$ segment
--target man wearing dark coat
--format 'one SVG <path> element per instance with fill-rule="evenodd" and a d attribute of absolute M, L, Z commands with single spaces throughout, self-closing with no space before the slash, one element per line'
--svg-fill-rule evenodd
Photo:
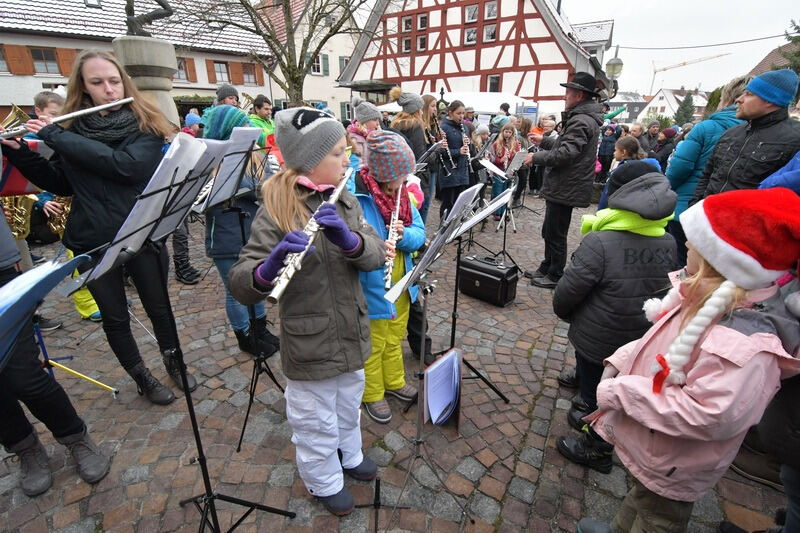
<path fill-rule="evenodd" d="M 526 163 L 545 167 L 541 195 L 546 201 L 546 210 L 542 230 L 542 236 L 545 242 L 545 256 L 537 270 L 532 273 L 531 285 L 553 289 L 563 274 L 567 258 L 567 238 L 573 207 L 587 207 L 590 202 L 595 167 L 599 129 L 603 121 L 601 106 L 593 99 L 599 96 L 596 90 L 596 80 L 591 74 L 577 71 L 570 82 L 560 84 L 565 87 L 566 110 L 562 115 L 562 131 L 557 138 L 545 138 L 540 134 L 532 133 L 529 137 L 533 144 L 540 145 L 542 149 L 527 156 Z"/>

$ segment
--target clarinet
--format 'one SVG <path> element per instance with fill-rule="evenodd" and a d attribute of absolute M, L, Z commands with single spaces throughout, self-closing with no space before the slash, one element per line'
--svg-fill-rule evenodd
<path fill-rule="evenodd" d="M 284 260 L 284 266 L 278 273 L 273 281 L 273 288 L 266 299 L 271 303 L 277 303 L 291 280 L 295 273 L 301 269 L 303 260 L 314 241 L 320 227 L 313 215 L 311 217 L 302 231 L 309 237 L 307 245 L 301 252 L 291 253 L 287 254 Z M 315 214 L 319 211 L 320 207 L 326 203 L 335 204 L 338 198 L 345 188 L 354 168 L 349 168 L 329 198 L 318 206 L 314 213 Z"/>
<path fill-rule="evenodd" d="M 445 176 L 449 176 L 452 174 L 447 168 L 444 162 L 441 152 L 437 148 L 437 155 L 440 165 L 440 167 L 444 173 Z M 433 144 L 439 141 L 433 133 L 427 129 L 425 129 L 425 133 L 427 137 L 429 143 Z M 451 158 L 451 165 L 452 163 L 452 156 Z M 449 148 L 448 150 L 448 156 L 449 154 Z"/>
<path fill-rule="evenodd" d="M 471 143 L 470 139 L 466 131 L 463 121 L 460 124 L 460 128 L 462 132 L 462 145 L 465 146 L 469 146 Z M 465 155 L 466 155 L 469 160 L 469 149 Z"/>
<path fill-rule="evenodd" d="M 396 229 L 396 224 L 399 219 L 399 214 L 401 203 L 402 186 L 398 189 L 395 208 L 390 219 L 387 240 L 385 240 L 393 245 L 397 242 L 398 233 Z M 389 291 L 392 285 L 392 273 L 394 261 L 394 258 L 387 258 L 384 268 L 384 274 L 385 290 Z"/>

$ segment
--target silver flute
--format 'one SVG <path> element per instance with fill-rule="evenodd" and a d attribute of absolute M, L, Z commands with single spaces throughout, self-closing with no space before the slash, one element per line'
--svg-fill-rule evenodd
<path fill-rule="evenodd" d="M 328 199 L 319 205 L 305 226 L 302 231 L 309 237 L 306 247 L 301 251 L 287 254 L 284 260 L 284 265 L 278 273 L 273 281 L 273 288 L 267 297 L 267 301 L 274 304 L 278 302 L 295 273 L 301 269 L 303 260 L 314 241 L 320 227 L 313 215 L 317 213 L 322 206 L 326 203 L 335 204 L 343 190 L 346 188 L 348 180 L 353 172 L 353 168 L 349 168 L 344 175 Z"/>
<path fill-rule="evenodd" d="M 73 119 L 80 116 L 90 114 L 114 107 L 129 103 L 133 101 L 134 97 L 128 97 L 117 101 L 89 108 L 83 109 L 57 117 L 51 119 L 51 123 L 57 123 Z M 15 137 L 26 134 L 27 130 L 23 124 L 19 126 L 4 132 L 0 133 L 0 139 L 6 139 Z"/>
<path fill-rule="evenodd" d="M 398 233 L 396 229 L 396 224 L 399 219 L 399 213 L 401 204 L 402 184 L 397 193 L 396 205 L 389 223 L 388 235 L 386 241 L 394 245 L 396 244 Z M 390 290 L 392 285 L 392 274 L 394 262 L 394 258 L 387 258 L 384 267 L 384 274 L 385 290 Z"/>

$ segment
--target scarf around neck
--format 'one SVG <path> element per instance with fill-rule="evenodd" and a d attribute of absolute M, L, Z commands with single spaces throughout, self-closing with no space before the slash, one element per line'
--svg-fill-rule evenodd
<path fill-rule="evenodd" d="M 397 197 L 386 195 L 382 190 L 376 180 L 370 175 L 367 167 L 362 167 L 360 174 L 363 181 L 369 193 L 375 202 L 385 223 L 389 224 L 396 206 L 395 199 Z M 403 226 L 410 226 L 412 222 L 412 215 L 410 206 L 410 202 L 407 190 L 407 185 L 404 183 L 401 188 L 400 193 L 400 206 L 399 217 L 403 222 Z"/>
<path fill-rule="evenodd" d="M 125 105 L 120 109 L 104 115 L 94 113 L 77 117 L 70 128 L 77 133 L 87 138 L 108 144 L 116 144 L 140 129 L 138 119 L 129 106 Z"/>
<path fill-rule="evenodd" d="M 607 208 L 599 211 L 594 215 L 588 214 L 582 216 L 581 225 L 581 233 L 586 234 L 592 232 L 609 230 L 624 231 L 651 237 L 659 237 L 665 235 L 665 227 L 668 221 L 674 218 L 673 214 L 658 220 L 645 219 L 635 212 L 618 209 Z"/>

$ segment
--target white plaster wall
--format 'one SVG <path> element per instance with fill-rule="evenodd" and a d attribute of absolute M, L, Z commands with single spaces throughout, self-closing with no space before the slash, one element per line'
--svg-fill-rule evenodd
<path fill-rule="evenodd" d="M 533 43 L 534 51 L 538 58 L 540 64 L 545 64 L 564 63 L 565 59 L 562 53 L 556 44 L 552 42 L 548 42 L 544 43 Z"/>
<path fill-rule="evenodd" d="M 568 70 L 564 69 L 560 70 L 548 70 L 540 71 L 539 96 L 556 96 L 564 94 L 564 88 L 558 84 L 568 82 Z"/>
<path fill-rule="evenodd" d="M 517 87 L 524 74 L 521 70 L 514 72 L 507 72 L 502 74 L 502 88 L 504 92 L 509 92 L 517 94 Z M 528 92 L 524 89 L 518 94 L 533 94 L 533 88 L 532 86 Z"/>
<path fill-rule="evenodd" d="M 526 19 L 525 22 L 526 33 L 528 38 L 532 38 L 545 37 L 549 36 L 549 32 L 546 26 L 542 20 L 537 18 L 538 19 Z"/>

